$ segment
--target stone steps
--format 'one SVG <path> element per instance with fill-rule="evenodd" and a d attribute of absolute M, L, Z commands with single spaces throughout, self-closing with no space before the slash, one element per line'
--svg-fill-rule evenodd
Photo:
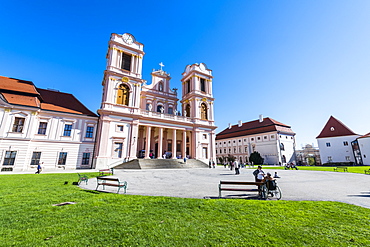
<path fill-rule="evenodd" d="M 201 161 L 194 159 L 188 159 L 186 163 L 181 159 L 136 159 L 131 161 L 120 164 L 111 168 L 118 169 L 170 169 L 191 168 L 206 168 L 209 166 L 208 165 Z"/>

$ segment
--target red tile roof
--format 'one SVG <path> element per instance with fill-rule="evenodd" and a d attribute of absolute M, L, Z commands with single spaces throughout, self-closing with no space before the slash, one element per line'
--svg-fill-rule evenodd
<path fill-rule="evenodd" d="M 331 115 L 328 121 L 324 127 L 321 132 L 316 138 L 338 137 L 341 136 L 358 135 L 355 133 L 346 126 L 340 121 L 332 116 Z"/>
<path fill-rule="evenodd" d="M 362 138 L 366 138 L 370 137 L 370 133 L 368 133 L 364 135 L 357 138 L 357 139 Z"/>
<path fill-rule="evenodd" d="M 20 92 L 39 95 L 38 94 L 38 93 L 33 83 L 34 82 L 29 81 L 21 80 L 13 78 L 6 77 L 0 76 L 0 89 L 8 91 L 19 92 Z"/>
<path fill-rule="evenodd" d="M 91 116 L 98 116 L 92 112 L 87 108 L 78 100 L 71 94 L 56 91 L 48 90 L 37 88 L 37 90 L 40 94 L 43 99 L 43 101 L 41 104 L 41 109 L 46 110 L 65 112 L 71 113 L 80 114 Z"/>
<path fill-rule="evenodd" d="M 25 81 L 12 78 L 4 77 L 0 76 L 0 93 L 3 97 L 9 104 L 20 105 L 35 107 L 45 110 L 54 111 L 77 114 L 92 116 L 96 117 L 97 115 L 88 109 L 79 101 L 71 94 L 61 92 L 57 91 L 36 88 L 33 83 L 29 81 Z"/>
<path fill-rule="evenodd" d="M 241 136 L 264 133 L 274 131 L 279 131 L 283 133 L 295 135 L 296 134 L 292 131 L 290 126 L 286 125 L 275 120 L 267 117 L 268 118 L 264 118 L 262 122 L 258 120 L 242 123 L 242 125 L 240 128 L 237 123 L 237 125 L 233 125 L 230 129 L 228 128 L 227 128 L 216 135 L 216 140 Z"/>

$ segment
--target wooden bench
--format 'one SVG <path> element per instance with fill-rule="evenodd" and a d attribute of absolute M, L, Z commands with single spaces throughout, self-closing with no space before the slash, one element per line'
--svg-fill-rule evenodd
<path fill-rule="evenodd" d="M 100 185 L 103 185 L 103 190 L 105 190 L 105 186 L 109 186 L 118 187 L 117 193 L 119 193 L 120 189 L 123 188 L 124 188 L 124 193 L 126 193 L 127 186 L 127 182 L 125 181 L 121 182 L 120 180 L 119 182 L 119 178 L 109 177 L 103 176 L 99 176 L 101 177 L 97 177 L 97 184 L 96 191 Z"/>
<path fill-rule="evenodd" d="M 249 191 L 258 192 L 260 195 L 260 190 L 259 188 L 255 189 L 245 188 L 245 186 L 261 186 L 265 183 L 259 182 L 252 182 L 234 181 L 220 181 L 219 188 L 219 198 L 221 198 L 221 191 Z M 224 185 L 231 185 L 231 187 L 224 187 Z M 242 187 L 243 185 L 243 189 Z"/>
<path fill-rule="evenodd" d="M 370 174 L 370 169 L 366 170 L 364 170 L 365 174 Z"/>
<path fill-rule="evenodd" d="M 86 186 L 87 185 L 88 179 L 87 175 L 80 174 L 78 173 L 79 178 L 78 183 L 79 185 L 81 182 L 85 182 Z"/>
<path fill-rule="evenodd" d="M 339 172 L 341 170 L 343 170 L 343 172 L 348 172 L 348 168 L 346 167 L 334 167 L 334 171 Z"/>
<path fill-rule="evenodd" d="M 99 176 L 104 176 L 113 175 L 113 168 L 109 169 L 100 169 L 99 172 Z"/>

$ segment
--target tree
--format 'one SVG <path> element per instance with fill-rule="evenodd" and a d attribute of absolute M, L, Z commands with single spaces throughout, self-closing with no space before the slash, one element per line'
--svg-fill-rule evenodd
<path fill-rule="evenodd" d="M 264 160 L 261 156 L 259 152 L 256 151 L 252 153 L 251 154 L 249 158 L 249 161 L 256 165 L 263 164 Z"/>
<path fill-rule="evenodd" d="M 227 160 L 232 163 L 233 162 L 234 162 L 236 158 L 235 157 L 235 156 L 228 154 Z"/>
<path fill-rule="evenodd" d="M 220 165 L 221 164 L 223 164 L 225 159 L 224 157 L 220 156 L 221 157 L 218 157 Z"/>

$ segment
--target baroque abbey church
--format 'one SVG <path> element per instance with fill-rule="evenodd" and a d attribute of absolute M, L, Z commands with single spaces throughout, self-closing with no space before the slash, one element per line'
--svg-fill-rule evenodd
<path fill-rule="evenodd" d="M 103 85 L 103 96 L 101 108 L 98 112 L 100 116 L 97 138 L 96 155 L 96 168 L 110 167 L 120 163 L 139 158 L 149 159 L 153 158 L 158 159 L 169 158 L 173 159 L 186 157 L 200 160 L 207 163 L 211 160 L 215 160 L 215 130 L 213 106 L 212 81 L 212 72 L 204 63 L 187 65 L 182 75 L 182 95 L 179 107 L 177 90 L 170 88 L 171 75 L 161 69 L 151 72 L 152 81 L 149 85 L 142 78 L 142 63 L 144 55 L 143 44 L 137 42 L 131 34 L 126 33 L 122 35 L 112 34 L 109 43 L 107 58 L 107 67 L 104 74 Z"/>
<path fill-rule="evenodd" d="M 182 75 L 182 94 L 180 102 L 176 90 L 170 87 L 171 75 L 161 68 L 151 73 L 151 84 L 142 79 L 142 62 L 145 54 L 143 44 L 139 43 L 131 34 L 126 33 L 122 35 L 112 34 L 109 42 L 107 56 L 107 66 L 104 72 L 102 103 L 97 115 L 90 111 L 72 95 L 53 90 L 37 88 L 32 82 L 8 77 L 0 77 L 0 159 L 1 171 L 23 171 L 34 170 L 40 163 L 45 170 L 90 168 L 105 169 L 140 160 L 166 159 L 175 161 L 186 157 L 192 161 L 196 160 L 205 163 L 216 161 L 215 144 L 215 132 L 212 86 L 212 72 L 204 63 L 187 65 Z"/>

